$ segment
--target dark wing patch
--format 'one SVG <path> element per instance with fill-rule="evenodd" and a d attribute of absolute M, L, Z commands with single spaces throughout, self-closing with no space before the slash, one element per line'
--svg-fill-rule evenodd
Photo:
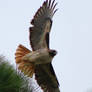
<path fill-rule="evenodd" d="M 49 40 L 50 42 L 49 37 L 49 32 L 47 32 L 46 35 L 46 42 L 48 49 L 49 47 Z"/>
<path fill-rule="evenodd" d="M 60 92 L 58 87 L 59 85 L 59 84 L 56 77 L 55 73 L 51 64 L 50 62 L 49 64 L 45 64 L 41 65 L 43 64 L 39 65 L 36 65 L 35 70 L 35 77 L 37 81 L 37 83 L 40 85 L 38 86 L 42 86 L 40 87 L 45 91 L 43 92 Z M 47 90 L 48 91 L 46 91 L 46 90 Z"/>
<path fill-rule="evenodd" d="M 33 25 L 30 29 L 30 37 L 29 37 L 32 49 L 35 50 L 43 48 L 50 47 L 48 46 L 47 45 L 45 37 L 47 32 L 51 32 L 50 31 L 52 23 L 52 18 L 54 14 L 57 10 L 56 8 L 55 10 L 55 7 L 57 4 L 58 3 L 54 4 L 55 0 L 53 0 L 51 3 L 51 0 L 47 1 L 49 0 L 47 0 L 43 3 L 42 7 L 39 8 L 31 22 L 32 26 Z"/>

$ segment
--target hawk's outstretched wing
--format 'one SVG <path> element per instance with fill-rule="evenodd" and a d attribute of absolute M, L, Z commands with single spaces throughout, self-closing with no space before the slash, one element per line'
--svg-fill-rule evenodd
<path fill-rule="evenodd" d="M 37 81 L 37 82 L 39 85 L 40 87 L 41 85 L 41 89 L 42 88 L 44 92 L 60 92 L 59 88 L 59 84 L 57 80 L 56 76 L 51 63 L 47 63 L 49 64 L 37 65 L 36 64 L 35 71 L 35 77 Z"/>
<path fill-rule="evenodd" d="M 51 28 L 52 22 L 52 18 L 54 14 L 57 10 L 56 8 L 55 10 L 55 7 L 57 4 L 58 3 L 54 4 L 55 0 L 53 0 L 53 2 L 50 1 L 52 0 L 47 1 L 49 0 L 47 0 L 43 3 L 42 7 L 39 8 L 32 21 L 31 20 L 31 24 L 34 26 L 30 27 L 30 37 L 29 37 L 32 49 L 35 50 L 37 50 L 43 48 L 49 48 L 49 33 Z"/>

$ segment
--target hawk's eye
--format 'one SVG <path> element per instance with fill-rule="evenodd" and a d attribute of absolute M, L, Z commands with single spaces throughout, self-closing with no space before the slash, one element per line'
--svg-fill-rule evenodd
<path fill-rule="evenodd" d="M 49 53 L 53 58 L 57 53 L 58 52 L 54 50 L 50 50 Z"/>

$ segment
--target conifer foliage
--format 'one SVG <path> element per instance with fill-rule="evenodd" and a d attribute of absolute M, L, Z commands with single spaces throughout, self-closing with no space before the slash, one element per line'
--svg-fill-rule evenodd
<path fill-rule="evenodd" d="M 22 74 L 18 74 L 14 68 L 4 57 L 0 56 L 0 92 L 31 92 L 33 91 L 29 88 L 27 79 L 24 77 L 20 75 Z"/>

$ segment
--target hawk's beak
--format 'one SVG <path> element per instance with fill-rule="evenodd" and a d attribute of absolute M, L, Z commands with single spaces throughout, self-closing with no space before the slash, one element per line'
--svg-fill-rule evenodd
<path fill-rule="evenodd" d="M 57 51 L 55 50 L 50 50 L 49 53 L 53 58 L 57 53 Z"/>

